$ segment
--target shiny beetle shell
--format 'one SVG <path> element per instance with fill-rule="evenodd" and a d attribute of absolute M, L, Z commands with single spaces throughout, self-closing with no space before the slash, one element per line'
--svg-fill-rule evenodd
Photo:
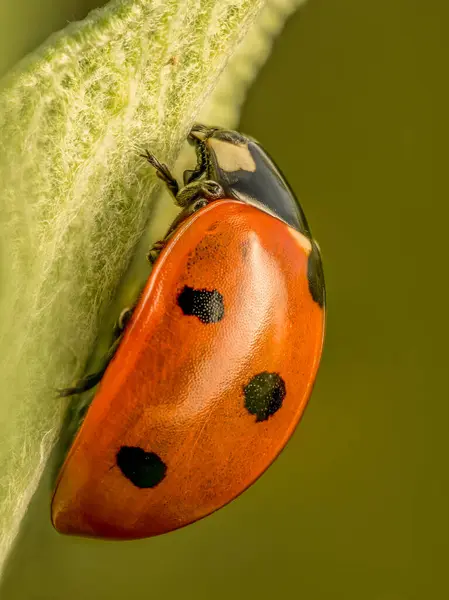
<path fill-rule="evenodd" d="M 157 535 L 185 526 L 215 511 L 239 495 L 263 473 L 287 443 L 303 413 L 312 390 L 323 348 L 325 291 L 320 255 L 302 211 L 280 173 L 259 145 L 238 133 L 200 126 L 191 133 L 198 152 L 198 168 L 185 174 L 186 187 L 205 177 L 218 182 L 224 193 L 179 219 L 159 252 L 152 272 L 59 475 L 52 503 L 52 522 L 61 533 L 116 539 L 132 539 Z M 267 201 L 258 179 L 269 181 L 262 188 L 278 196 Z"/>

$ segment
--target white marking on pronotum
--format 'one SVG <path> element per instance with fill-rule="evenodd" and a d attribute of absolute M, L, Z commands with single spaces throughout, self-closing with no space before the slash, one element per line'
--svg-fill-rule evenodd
<path fill-rule="evenodd" d="M 216 154 L 219 167 L 226 172 L 232 172 L 242 170 L 249 172 L 256 172 L 256 164 L 250 152 L 247 144 L 237 144 L 223 140 L 211 138 L 207 142 L 210 147 Z"/>
<path fill-rule="evenodd" d="M 310 240 L 304 235 L 298 231 L 290 227 L 289 226 L 289 231 L 292 236 L 298 244 L 299 245 L 304 249 L 308 256 L 310 254 L 312 250 L 312 244 Z"/>

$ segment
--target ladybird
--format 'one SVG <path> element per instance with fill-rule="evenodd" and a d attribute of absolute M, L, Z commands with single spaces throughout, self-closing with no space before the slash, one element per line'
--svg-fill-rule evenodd
<path fill-rule="evenodd" d="M 244 491 L 269 467 L 292 435 L 309 400 L 321 357 L 325 322 L 325 287 L 319 247 L 312 237 L 304 213 L 279 169 L 258 142 L 238 132 L 196 124 L 188 136 L 197 153 L 197 167 L 184 173 L 184 186 L 180 187 L 168 168 L 147 151 L 145 156 L 172 193 L 181 210 L 164 239 L 154 245 L 148 254 L 154 268 L 134 308 L 124 311 L 118 325 L 116 339 L 102 369 L 60 393 L 65 396 L 85 391 L 100 382 L 99 388 L 70 449 L 57 480 L 52 502 L 52 524 L 60 533 L 117 540 L 151 537 L 188 525 L 226 505 Z"/>

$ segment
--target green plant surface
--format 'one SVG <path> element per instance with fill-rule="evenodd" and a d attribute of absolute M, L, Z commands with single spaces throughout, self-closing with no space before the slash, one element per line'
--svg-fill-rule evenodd
<path fill-rule="evenodd" d="M 149 267 L 128 268 L 139 244 L 158 238 L 176 212 L 166 198 L 158 202 L 159 188 L 154 174 L 138 153 L 148 147 L 172 167 L 193 120 L 200 119 L 234 125 L 248 85 L 269 52 L 271 41 L 299 0 L 166 0 L 162 1 L 124 0 L 112 2 L 57 34 L 26 59 L 3 80 L 0 95 L 0 286 L 0 377 L 2 382 L 0 402 L 0 567 L 5 558 L 60 432 L 67 404 L 56 397 L 55 390 L 83 372 L 99 337 L 101 321 L 111 322 L 115 316 L 112 299 L 132 299 Z M 116 294 L 121 280 L 124 293 Z"/>

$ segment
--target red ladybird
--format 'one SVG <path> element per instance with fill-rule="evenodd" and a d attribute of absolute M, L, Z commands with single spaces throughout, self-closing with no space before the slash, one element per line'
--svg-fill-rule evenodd
<path fill-rule="evenodd" d="M 63 393 L 69 396 L 102 381 L 59 475 L 52 503 L 52 522 L 60 533 L 118 539 L 142 538 L 164 533 L 187 525 L 215 511 L 239 495 L 263 473 L 281 451 L 292 434 L 309 399 L 319 364 L 323 343 L 325 290 L 320 255 L 298 202 L 273 162 L 256 142 L 236 132 L 197 125 L 189 136 L 197 148 L 198 166 L 184 174 L 185 187 L 180 190 L 167 168 L 148 153 L 147 157 L 184 208 L 166 236 L 150 253 L 155 265 L 147 283 L 106 369 L 88 377 Z"/>

